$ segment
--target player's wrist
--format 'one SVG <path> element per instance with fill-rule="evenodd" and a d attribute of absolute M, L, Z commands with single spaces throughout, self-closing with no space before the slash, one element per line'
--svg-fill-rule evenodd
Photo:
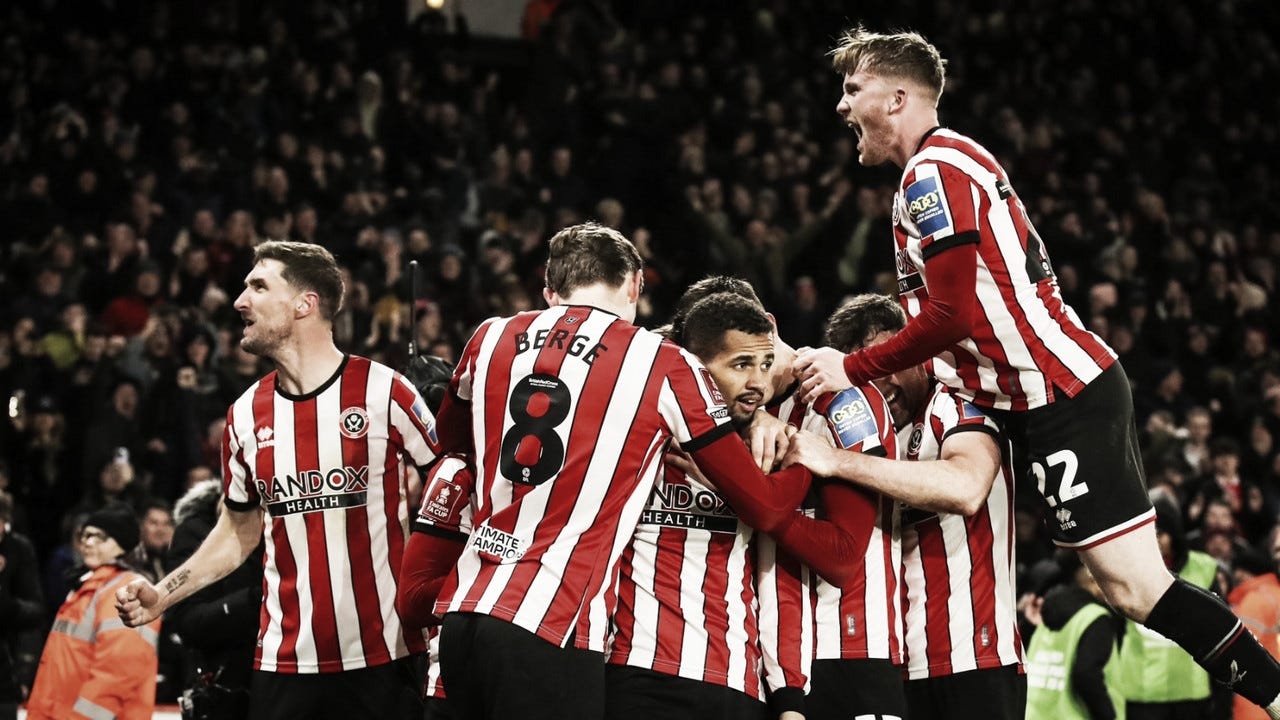
<path fill-rule="evenodd" d="M 846 355 L 845 356 L 842 363 L 845 373 L 851 383 L 858 385 L 865 383 L 870 379 L 867 375 L 864 359 L 866 354 L 861 350 L 857 350 Z"/>

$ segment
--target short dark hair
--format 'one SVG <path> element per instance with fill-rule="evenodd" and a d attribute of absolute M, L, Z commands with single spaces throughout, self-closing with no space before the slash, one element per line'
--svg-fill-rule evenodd
<path fill-rule="evenodd" d="M 897 332 L 906 326 L 906 316 L 898 303 L 887 295 L 867 293 L 856 296 L 842 305 L 827 321 L 824 334 L 824 343 L 845 353 L 865 347 L 872 338 L 884 331 Z"/>
<path fill-rule="evenodd" d="M 579 288 L 601 283 L 614 287 L 621 287 L 631 275 L 643 267 L 639 253 L 631 241 L 614 229 L 592 222 L 565 227 L 550 239 L 545 282 L 547 289 L 564 296 Z"/>
<path fill-rule="evenodd" d="M 314 292 L 319 296 L 320 316 L 330 321 L 342 309 L 345 292 L 341 273 L 336 260 L 330 251 L 317 244 L 301 242 L 272 240 L 262 243 L 255 248 L 253 260 L 255 265 L 263 260 L 276 260 L 283 264 L 282 277 L 291 285 L 302 290 Z"/>
<path fill-rule="evenodd" d="M 707 296 L 694 305 L 688 314 L 681 331 L 673 340 L 700 358 L 710 358 L 723 350 L 725 334 L 733 329 L 751 335 L 771 335 L 773 330 L 772 324 L 761 306 L 733 293 L 722 292 Z"/>
<path fill-rule="evenodd" d="M 730 293 L 744 298 L 753 302 L 763 310 L 763 304 L 751 285 L 744 279 L 723 275 L 712 275 L 704 278 L 690 285 L 678 300 L 671 319 L 671 328 L 672 336 L 677 336 L 681 333 L 685 321 L 692 308 L 702 299 L 718 293 Z"/>

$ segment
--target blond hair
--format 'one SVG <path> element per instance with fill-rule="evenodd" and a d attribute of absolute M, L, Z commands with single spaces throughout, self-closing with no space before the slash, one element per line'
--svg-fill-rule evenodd
<path fill-rule="evenodd" d="M 935 47 L 918 33 L 905 31 L 888 34 L 871 32 L 860 25 L 843 33 L 836 46 L 829 52 L 834 70 L 841 74 L 852 74 L 861 68 L 872 73 L 908 79 L 931 91 L 935 104 L 944 89 L 946 62 Z"/>

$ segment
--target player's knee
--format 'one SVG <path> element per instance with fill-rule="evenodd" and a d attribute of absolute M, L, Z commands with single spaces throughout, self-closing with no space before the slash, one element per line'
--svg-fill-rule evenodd
<path fill-rule="evenodd" d="M 1172 575 L 1160 576 L 1144 574 L 1136 574 L 1132 576 L 1103 579 L 1099 577 L 1099 585 L 1109 604 L 1117 611 L 1125 616 L 1138 622 L 1143 622 L 1173 580 Z"/>

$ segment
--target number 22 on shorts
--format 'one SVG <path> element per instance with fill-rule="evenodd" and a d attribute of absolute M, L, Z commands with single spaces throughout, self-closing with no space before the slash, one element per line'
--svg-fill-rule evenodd
<path fill-rule="evenodd" d="M 1079 464 L 1076 454 L 1070 450 L 1059 450 L 1045 457 L 1048 468 L 1039 461 L 1032 461 L 1031 468 L 1039 491 L 1051 509 L 1059 504 L 1088 493 L 1089 489 L 1086 482 L 1075 482 Z M 1061 479 L 1056 492 L 1050 492 L 1047 487 L 1048 473 L 1056 471 L 1061 466 Z"/>

